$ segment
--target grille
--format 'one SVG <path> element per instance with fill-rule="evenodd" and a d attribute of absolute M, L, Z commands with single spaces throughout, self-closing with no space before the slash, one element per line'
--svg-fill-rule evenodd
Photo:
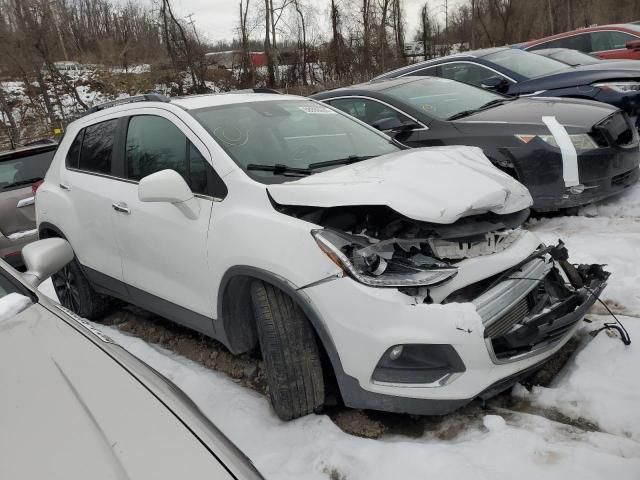
<path fill-rule="evenodd" d="M 501 336 L 510 331 L 513 325 L 521 321 L 529 314 L 530 310 L 529 302 L 527 295 L 519 301 L 508 311 L 488 326 L 485 330 L 485 337 L 494 338 Z"/>

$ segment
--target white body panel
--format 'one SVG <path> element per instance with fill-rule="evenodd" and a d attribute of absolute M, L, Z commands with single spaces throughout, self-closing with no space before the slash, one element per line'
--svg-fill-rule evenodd
<path fill-rule="evenodd" d="M 386 205 L 411 219 L 446 224 L 452 223 L 464 216 L 487 212 L 503 214 L 515 212 L 529 207 L 532 202 L 529 191 L 512 177 L 494 167 L 478 147 L 453 146 L 424 148 L 398 152 L 310 176 L 294 182 L 268 186 L 269 192 L 278 203 L 289 205 L 305 205 L 326 207 L 353 205 Z"/>

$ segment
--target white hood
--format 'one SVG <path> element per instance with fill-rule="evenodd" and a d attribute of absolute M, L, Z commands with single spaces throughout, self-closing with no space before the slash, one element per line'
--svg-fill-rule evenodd
<path fill-rule="evenodd" d="M 479 148 L 464 146 L 449 146 L 405 150 L 323 172 L 292 182 L 268 186 L 268 192 L 278 204 L 324 207 L 366 205 L 386 205 L 406 217 L 421 221 L 445 224 L 450 224 L 465 216 L 489 212 L 508 214 L 527 208 L 533 203 L 527 189 L 516 180 L 492 165 Z"/>

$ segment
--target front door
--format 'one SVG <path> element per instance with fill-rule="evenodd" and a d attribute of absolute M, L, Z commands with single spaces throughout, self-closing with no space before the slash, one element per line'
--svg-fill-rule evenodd
<path fill-rule="evenodd" d="M 210 333 L 212 325 L 205 317 L 211 318 L 213 314 L 212 295 L 208 277 L 207 236 L 214 198 L 209 191 L 212 168 L 208 161 L 209 151 L 172 113 L 160 112 L 156 114 L 132 116 L 128 121 L 124 171 L 125 180 L 118 183 L 113 196 L 117 240 L 123 255 L 123 278 L 135 303 L 205 333 Z M 197 213 L 191 218 L 173 204 L 164 202 L 141 202 L 138 198 L 138 181 L 149 174 L 171 168 L 183 176 L 196 196 Z"/>

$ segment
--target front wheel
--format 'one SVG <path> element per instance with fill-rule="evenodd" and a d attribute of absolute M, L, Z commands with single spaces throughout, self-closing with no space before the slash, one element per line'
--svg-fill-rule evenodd
<path fill-rule="evenodd" d="M 314 332 L 306 316 L 287 294 L 269 284 L 261 281 L 254 281 L 251 286 L 251 296 L 261 350 L 265 365 L 271 403 L 278 416 L 283 420 L 290 420 L 314 412 L 323 405 L 325 393 L 321 360 Z"/>
<path fill-rule="evenodd" d="M 75 258 L 61 270 L 52 276 L 52 283 L 61 305 L 82 317 L 92 320 L 96 320 L 102 318 L 107 312 L 111 303 L 109 298 L 95 292 L 85 277 L 76 259 Z"/>

